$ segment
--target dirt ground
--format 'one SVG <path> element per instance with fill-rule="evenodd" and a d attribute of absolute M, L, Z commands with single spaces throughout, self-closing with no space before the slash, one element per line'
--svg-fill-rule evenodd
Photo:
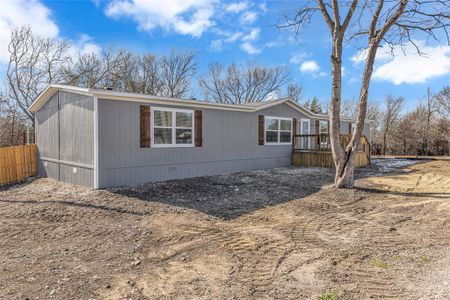
<path fill-rule="evenodd" d="M 343 299 L 450 299 L 450 161 L 421 162 L 413 164 L 382 160 L 372 166 L 357 170 L 357 188 L 352 190 L 334 190 L 329 187 L 333 177 L 331 170 L 312 168 L 285 168 L 230 175 L 181 180 L 106 190 L 92 190 L 47 179 L 36 179 L 0 190 L 0 299 L 316 299 L 328 292 Z"/>

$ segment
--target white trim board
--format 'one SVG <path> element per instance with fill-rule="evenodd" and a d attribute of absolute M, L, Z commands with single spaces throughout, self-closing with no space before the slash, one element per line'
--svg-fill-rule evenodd
<path fill-rule="evenodd" d="M 99 175 L 100 171 L 99 166 L 99 133 L 98 118 L 99 112 L 98 103 L 98 99 L 94 94 L 93 98 L 94 106 L 94 156 L 94 187 L 96 190 L 99 186 Z"/>

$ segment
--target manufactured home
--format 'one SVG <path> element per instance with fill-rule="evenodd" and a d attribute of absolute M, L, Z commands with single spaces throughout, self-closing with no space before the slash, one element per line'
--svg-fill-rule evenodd
<path fill-rule="evenodd" d="M 50 84 L 29 107 L 35 115 L 36 142 L 38 150 L 38 176 L 49 177 L 65 182 L 99 188 L 191 177 L 222 174 L 286 166 L 298 161 L 307 166 L 313 154 L 330 153 L 327 116 L 313 113 L 289 99 L 273 100 L 247 104 L 224 104 L 193 100 L 178 99 L 112 91 Z M 355 119 L 341 118 L 341 132 L 343 137 L 349 136 L 354 127 Z M 370 123 L 366 121 L 363 134 L 368 146 L 363 153 L 368 153 L 370 138 Z M 302 159 L 295 159 L 294 154 Z"/>

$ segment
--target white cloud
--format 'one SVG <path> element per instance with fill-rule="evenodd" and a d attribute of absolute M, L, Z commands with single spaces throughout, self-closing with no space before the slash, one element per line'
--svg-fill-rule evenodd
<path fill-rule="evenodd" d="M 258 16 L 258 14 L 256 12 L 248 11 L 241 16 L 241 23 L 244 24 L 252 24 L 257 20 Z"/>
<path fill-rule="evenodd" d="M 264 101 L 273 100 L 279 99 L 279 96 L 277 91 L 273 91 L 269 93 L 268 93 L 264 100 Z"/>
<path fill-rule="evenodd" d="M 106 7 L 106 15 L 114 18 L 125 17 L 129 17 L 138 23 L 139 29 L 149 32 L 158 27 L 160 27 L 167 31 L 173 31 L 177 33 L 199 37 L 209 28 L 215 24 L 211 19 L 214 13 L 214 4 L 215 0 L 168 0 L 164 1 L 150 0 L 146 1 L 142 0 L 114 0 Z"/>
<path fill-rule="evenodd" d="M 232 3 L 227 6 L 226 6 L 225 10 L 228 12 L 234 13 L 238 13 L 244 10 L 248 7 L 247 3 L 243 2 L 235 2 L 237 3 Z"/>
<path fill-rule="evenodd" d="M 312 60 L 306 60 L 308 61 L 304 61 L 300 66 L 300 71 L 303 73 L 314 73 L 318 72 L 320 68 L 316 61 Z"/>
<path fill-rule="evenodd" d="M 421 56 L 412 54 L 402 55 L 400 54 L 396 56 L 388 62 L 377 67 L 374 72 L 374 79 L 381 80 L 390 81 L 397 85 L 404 83 L 423 83 L 431 78 L 441 76 L 450 73 L 450 47 L 447 46 L 442 48 L 438 47 L 434 48 L 428 47 L 422 49 L 427 56 Z"/>
<path fill-rule="evenodd" d="M 59 31 L 57 25 L 52 19 L 50 10 L 37 0 L 18 0 L 14 1 L 10 0 L 2 0 L 0 3 L 0 63 L 7 63 L 9 59 L 8 44 L 10 40 L 11 30 L 16 27 L 27 25 L 31 27 L 34 33 L 44 37 L 49 37 L 53 38 L 58 36 Z"/>
<path fill-rule="evenodd" d="M 266 13 L 268 10 L 266 3 L 263 3 L 259 5 L 260 10 L 264 13 Z"/>
<path fill-rule="evenodd" d="M 210 44 L 210 48 L 212 51 L 219 52 L 223 50 L 223 40 L 217 39 L 219 40 L 213 40 Z"/>
<path fill-rule="evenodd" d="M 375 65 L 373 76 L 374 80 L 389 81 L 397 85 L 404 83 L 410 84 L 419 83 L 423 83 L 432 78 L 442 76 L 450 73 L 450 46 L 438 47 L 427 46 L 424 41 L 414 41 L 425 55 L 419 56 L 413 44 L 407 44 L 404 48 L 396 47 L 392 50 L 387 47 L 382 48 L 378 50 Z M 361 51 L 351 58 L 354 62 L 359 63 L 364 61 L 366 55 L 366 51 Z"/>
<path fill-rule="evenodd" d="M 225 40 L 230 43 L 231 43 L 237 40 L 243 36 L 243 33 L 241 32 L 237 32 L 235 33 L 234 33 L 228 36 L 229 37 Z"/>
<path fill-rule="evenodd" d="M 254 41 L 258 39 L 259 37 L 260 32 L 260 28 L 253 28 L 249 33 L 242 38 L 243 41 Z"/>
<path fill-rule="evenodd" d="M 303 62 L 309 55 L 308 53 L 302 52 L 297 52 L 299 53 L 295 53 L 291 54 L 290 63 L 295 64 L 299 64 Z"/>
<path fill-rule="evenodd" d="M 267 48 L 271 48 L 275 47 L 280 46 L 280 43 L 277 41 L 269 41 L 271 42 L 267 42 L 264 46 Z"/>
<path fill-rule="evenodd" d="M 214 39 L 216 40 L 211 41 L 209 48 L 210 50 L 215 52 L 219 52 L 223 50 L 225 45 L 228 44 L 232 43 L 240 39 L 244 36 L 244 32 L 231 32 L 218 29 L 216 29 L 215 32 L 217 34 L 224 37 L 225 38 Z"/>
<path fill-rule="evenodd" d="M 313 56 L 309 53 L 303 52 L 296 52 L 298 53 L 293 53 L 291 54 L 290 63 L 297 65 L 299 65 L 299 70 L 304 74 L 308 74 L 313 76 L 314 78 L 319 77 L 323 77 L 327 75 L 327 73 L 322 71 L 320 66 L 319 65 L 316 60 L 310 59 L 306 59 L 311 56 Z"/>
<path fill-rule="evenodd" d="M 249 54 L 257 54 L 261 52 L 261 49 L 259 49 L 254 46 L 249 42 L 245 42 L 240 45 L 241 49 Z"/>
<path fill-rule="evenodd" d="M 21 0 L 11 1 L 13 0 L 3 1 L 0 0 L 0 63 L 8 63 L 9 59 L 8 45 L 10 40 L 11 30 L 19 26 L 30 26 L 34 34 L 46 38 L 51 38 L 60 39 L 59 34 L 59 28 L 55 22 L 51 17 L 51 11 L 38 0 Z M 72 41 L 68 41 L 70 45 L 69 53 L 73 58 L 80 54 L 92 53 L 99 54 L 101 51 L 101 47 L 95 43 L 91 37 L 85 34 L 81 34 L 78 40 Z"/>
<path fill-rule="evenodd" d="M 101 53 L 102 49 L 98 44 L 94 43 L 93 38 L 86 34 L 81 34 L 78 40 L 74 41 L 71 41 L 70 55 L 75 58 L 79 55 L 90 54 L 95 54 L 99 55 Z"/>
<path fill-rule="evenodd" d="M 305 74 L 309 74 L 313 76 L 314 78 L 319 77 L 323 77 L 327 75 L 327 73 L 322 71 L 321 70 L 320 66 L 318 64 L 315 60 L 307 60 L 300 64 L 300 71 Z"/>

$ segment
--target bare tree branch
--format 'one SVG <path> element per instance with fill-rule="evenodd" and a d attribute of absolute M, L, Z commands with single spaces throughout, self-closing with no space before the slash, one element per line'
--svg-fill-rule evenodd
<path fill-rule="evenodd" d="M 358 0 L 347 1 L 331 0 L 316 0 L 318 10 L 301 9 L 297 10 L 294 18 L 285 27 L 293 26 L 295 30 L 295 34 L 299 34 L 299 29 L 310 22 L 316 11 L 320 11 L 326 25 L 330 28 L 331 38 L 331 73 L 332 81 L 331 85 L 330 134 L 332 152 L 336 168 L 335 187 L 353 187 L 354 163 L 367 112 L 369 87 L 376 55 L 382 42 L 393 49 L 397 46 L 403 47 L 411 43 L 421 54 L 420 45 L 414 41 L 414 34 L 425 34 L 427 38 L 441 41 L 443 36 L 449 43 L 450 2 L 442 0 L 366 0 L 360 5 Z M 365 51 L 366 56 L 359 95 L 356 129 L 348 146 L 344 149 L 339 140 L 342 85 L 342 56 L 345 36 L 347 44 L 355 39 L 367 36 Z M 342 24 L 340 23 L 341 13 L 347 7 L 348 12 Z M 332 9 L 333 19 L 327 10 Z"/>
<path fill-rule="evenodd" d="M 213 64 L 209 66 L 208 74 L 202 78 L 199 82 L 200 87 L 206 100 L 223 103 L 229 103 L 238 104 L 264 101 L 271 95 L 278 92 L 280 88 L 290 81 L 290 71 L 284 67 L 277 67 L 271 68 L 263 66 L 258 66 L 253 63 L 249 63 L 245 68 L 239 67 L 235 64 L 232 64 L 226 68 L 221 64 Z"/>

